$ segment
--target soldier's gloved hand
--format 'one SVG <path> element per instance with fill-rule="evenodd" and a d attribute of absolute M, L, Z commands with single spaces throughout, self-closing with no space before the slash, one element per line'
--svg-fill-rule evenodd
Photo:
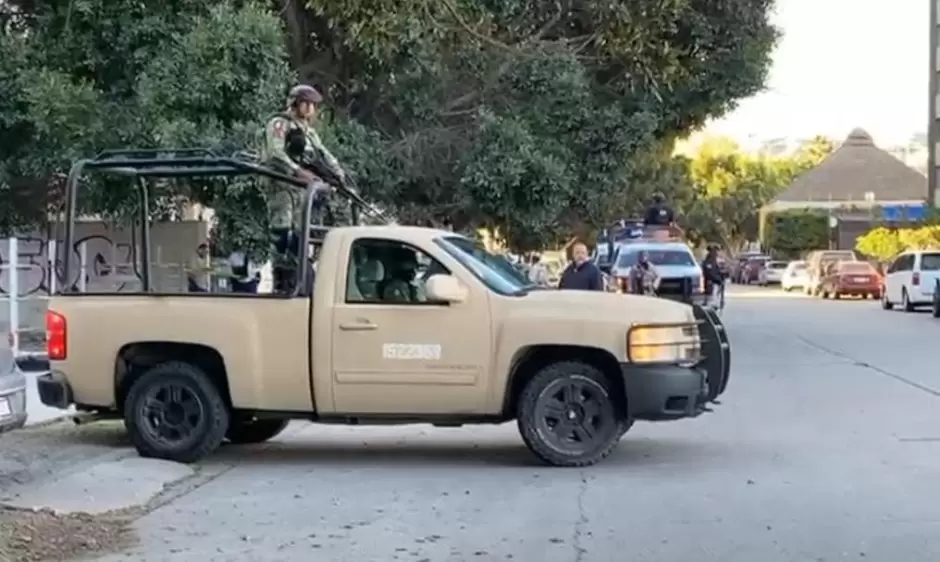
<path fill-rule="evenodd" d="M 295 175 L 302 180 L 306 182 L 315 181 L 316 177 L 313 173 L 308 170 L 304 168 L 297 168 Z"/>

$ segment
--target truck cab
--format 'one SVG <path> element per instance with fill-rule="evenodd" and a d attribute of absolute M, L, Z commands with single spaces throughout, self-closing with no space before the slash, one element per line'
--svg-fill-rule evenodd
<path fill-rule="evenodd" d="M 304 235 L 304 243 L 316 245 L 317 268 L 298 268 L 298 283 L 287 294 L 165 293 L 146 287 L 140 294 L 63 292 L 51 297 L 47 319 L 48 345 L 51 373 L 38 379 L 41 400 L 47 405 L 93 412 L 97 417 L 122 417 L 139 454 L 189 463 L 203 458 L 224 442 L 258 443 L 276 436 L 291 419 L 348 424 L 428 423 L 445 426 L 516 421 L 525 443 L 541 461 L 558 466 L 586 466 L 604 459 L 636 420 L 663 421 L 700 416 L 726 388 L 730 369 L 730 344 L 717 316 L 701 308 L 647 297 L 538 289 L 474 240 L 448 231 L 393 225 L 349 225 L 322 229 L 323 236 Z"/>

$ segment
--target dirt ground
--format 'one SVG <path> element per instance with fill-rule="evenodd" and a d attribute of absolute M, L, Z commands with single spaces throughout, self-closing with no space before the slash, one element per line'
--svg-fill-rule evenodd
<path fill-rule="evenodd" d="M 0 507 L 0 562 L 71 562 L 95 555 L 118 552 L 133 545 L 137 541 L 131 526 L 136 515 L 129 513 L 112 513 L 95 516 L 83 513 L 58 515 L 49 510 L 34 511 Z"/>
<path fill-rule="evenodd" d="M 52 562 L 80 560 L 89 556 L 119 551 L 133 544 L 136 539 L 130 525 L 137 514 L 131 511 L 111 513 L 101 515 L 67 514 L 58 515 L 49 510 L 34 511 L 2 506 L 4 497 L 18 485 L 39 483 L 61 474 L 112 456 L 127 447 L 126 435 L 119 423 L 109 422 L 85 426 L 75 426 L 69 422 L 59 422 L 45 426 L 33 427 L 3 435 L 0 439 L 0 551 L 0 562 Z"/>

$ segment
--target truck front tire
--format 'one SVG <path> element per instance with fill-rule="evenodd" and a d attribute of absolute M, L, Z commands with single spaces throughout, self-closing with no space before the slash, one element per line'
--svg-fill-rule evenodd
<path fill-rule="evenodd" d="M 271 439 L 280 434 L 287 426 L 290 420 L 274 419 L 242 418 L 235 418 L 230 421 L 229 427 L 225 437 L 228 442 L 235 445 L 254 444 L 262 443 Z"/>
<path fill-rule="evenodd" d="M 125 424 L 132 442 L 141 456 L 190 463 L 200 460 L 218 448 L 223 440 L 229 427 L 229 409 L 221 393 L 209 376 L 201 369 L 187 362 L 171 361 L 151 367 L 132 383 L 124 403 Z"/>
<path fill-rule="evenodd" d="M 563 361 L 543 367 L 526 385 L 521 394 L 517 409 L 517 421 L 520 433 L 527 447 L 542 461 L 552 466 L 580 467 L 593 465 L 609 455 L 628 428 L 612 394 L 611 384 L 601 371 L 591 365 L 575 361 Z"/>

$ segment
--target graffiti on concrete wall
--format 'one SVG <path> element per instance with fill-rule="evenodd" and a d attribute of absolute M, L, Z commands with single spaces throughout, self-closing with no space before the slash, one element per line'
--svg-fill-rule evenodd
<path fill-rule="evenodd" d="M 0 294 L 8 295 L 11 287 L 12 275 L 16 275 L 18 296 L 25 297 L 49 294 L 53 290 L 80 286 L 80 280 L 84 276 L 85 290 L 93 292 L 117 292 L 137 290 L 140 266 L 136 263 L 133 238 L 127 230 L 113 229 L 101 221 L 87 221 L 76 225 L 75 241 L 71 248 L 65 249 L 63 240 L 36 233 L 22 234 L 17 239 L 17 267 L 13 268 L 8 241 L 0 238 Z M 199 221 L 183 221 L 172 223 L 154 224 L 152 228 L 151 261 L 158 281 L 160 269 L 175 268 L 178 272 L 190 258 L 198 245 L 206 240 L 207 224 Z M 50 240 L 56 240 L 54 256 L 50 256 Z M 65 278 L 65 260 L 69 260 L 69 279 Z M 173 290 L 170 283 L 164 283 L 163 290 Z"/>

